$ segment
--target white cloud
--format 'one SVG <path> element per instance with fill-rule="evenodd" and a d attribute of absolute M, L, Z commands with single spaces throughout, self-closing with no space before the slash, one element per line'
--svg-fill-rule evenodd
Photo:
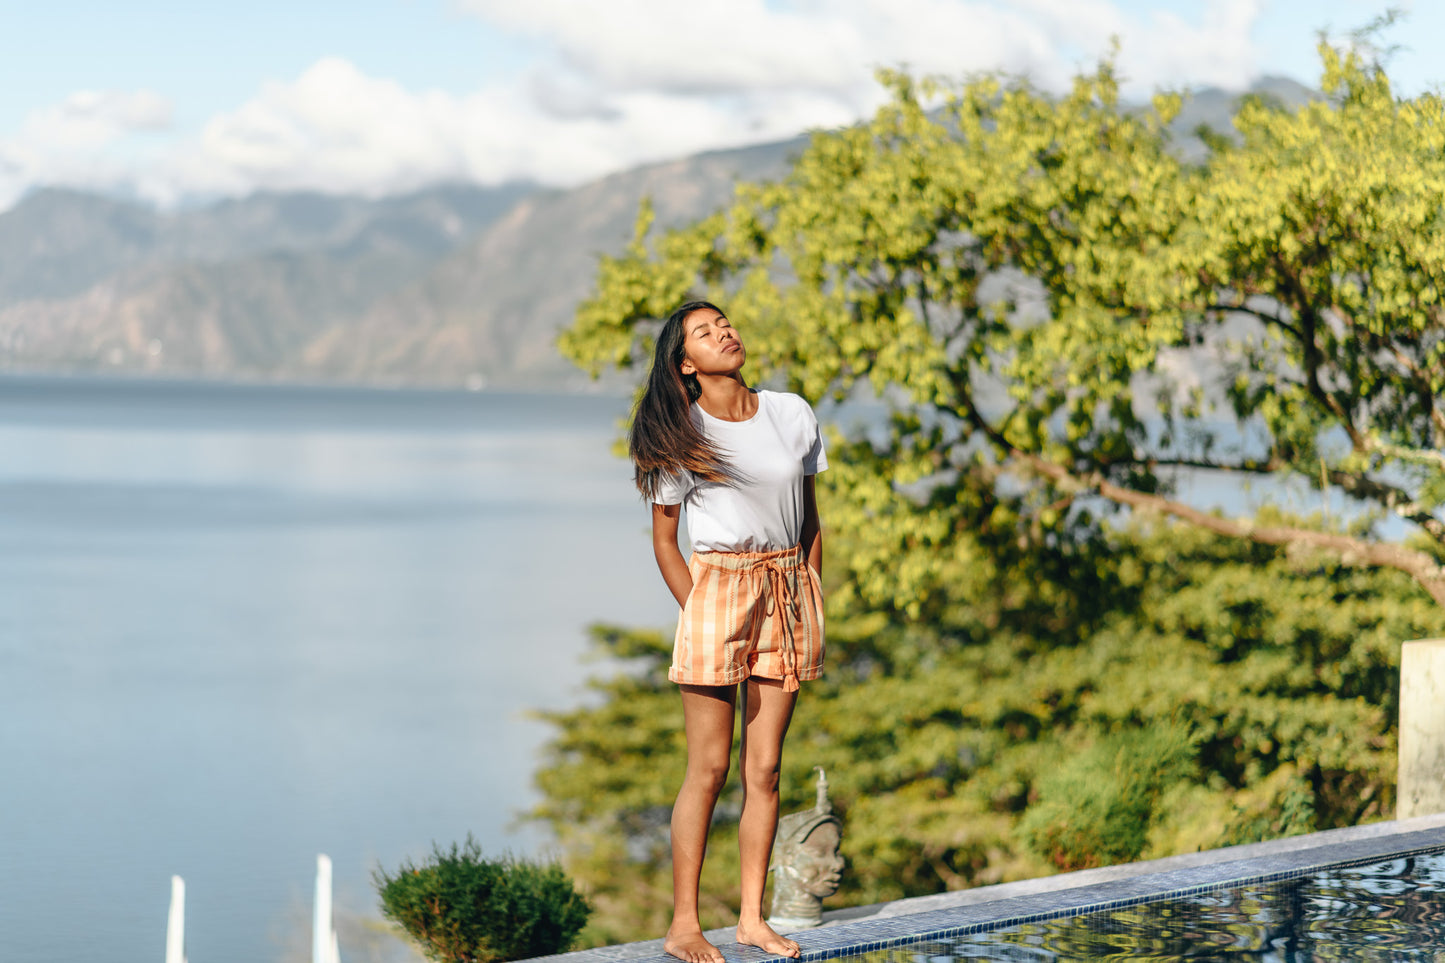
<path fill-rule="evenodd" d="M 165 130 L 170 124 L 171 107 L 167 101 L 154 92 L 142 90 L 133 92 L 111 91 L 78 91 L 58 104 L 31 112 L 15 137 L 5 140 L 6 144 L 43 153 L 50 151 L 59 153 L 104 147 L 134 132 Z"/>
<path fill-rule="evenodd" d="M 347 61 L 333 58 L 318 62 L 292 84 L 269 84 L 256 98 L 208 123 L 197 141 L 174 159 L 173 169 L 187 190 L 230 193 L 254 188 L 327 190 L 383 193 L 404 190 L 440 180 L 471 179 L 490 183 L 529 177 L 552 183 L 575 183 L 637 163 L 673 157 L 727 143 L 791 136 L 812 122 L 843 123 L 852 115 L 807 90 L 775 92 L 767 118 L 736 111 L 708 99 L 651 90 L 624 91 L 593 101 L 588 91 L 573 91 L 575 103 L 559 104 L 568 92 L 539 93 L 535 76 L 460 97 L 441 92 L 410 92 L 394 82 L 368 77 Z"/>
<path fill-rule="evenodd" d="M 467 94 L 409 89 L 393 80 L 368 75 L 343 58 L 322 58 L 293 80 L 268 82 L 249 100 L 204 122 L 198 132 L 154 141 L 170 122 L 170 106 L 154 92 L 83 92 L 33 115 L 15 136 L 0 140 L 0 208 L 28 185 L 44 183 L 129 187 L 163 200 L 194 193 L 242 193 L 257 189 L 313 189 L 381 194 L 454 178 L 494 183 L 518 177 L 568 185 L 631 166 L 704 150 L 792 136 L 808 128 L 840 125 L 867 115 L 883 98 L 872 76 L 876 67 L 904 65 L 917 72 L 959 76 L 987 69 L 1025 75 L 1044 88 L 1061 90 L 1076 72 L 1090 67 L 1118 36 L 1127 95 L 1139 98 L 1159 85 L 1207 84 L 1244 87 L 1256 70 L 1250 36 L 1263 0 L 1207 0 L 1192 20 L 1164 12 L 1128 15 L 1115 0 L 701 0 L 612 0 L 607 5 L 554 0 L 457 0 L 464 10 L 511 36 L 526 36 L 542 53 L 526 72 Z"/>
<path fill-rule="evenodd" d="M 236 109 L 209 120 L 195 143 L 182 149 L 174 164 L 190 188 L 231 192 L 257 188 L 311 188 L 378 193 L 403 189 L 437 179 L 462 177 L 469 173 L 459 155 L 460 142 L 476 119 L 469 116 L 464 102 L 440 93 L 413 94 L 391 80 L 369 78 L 344 59 L 327 58 L 317 62 L 292 83 L 269 82 L 256 97 Z"/>
<path fill-rule="evenodd" d="M 1206 0 L 1192 21 L 1164 11 L 1131 18 L 1110 0 L 798 0 L 769 5 L 759 0 L 613 0 L 607 4 L 580 4 L 566 0 L 459 0 L 463 9 L 499 28 L 525 35 L 551 49 L 556 59 L 547 67 L 578 72 L 595 85 L 614 90 L 653 89 L 698 94 L 804 88 L 854 102 L 877 66 L 905 64 L 921 72 L 958 76 L 989 69 L 1028 75 L 1043 87 L 1058 89 L 1108 51 L 1112 38 L 1121 40 L 1121 64 L 1139 93 L 1182 83 L 1245 87 L 1256 71 L 1250 33 L 1261 12 L 1262 0 Z"/>
<path fill-rule="evenodd" d="M 107 126 L 119 130 L 161 130 L 169 127 L 171 122 L 171 104 L 152 90 L 128 91 L 81 91 L 70 96 L 54 113 L 69 123 Z"/>
<path fill-rule="evenodd" d="M 465 0 L 463 7 L 501 28 L 531 35 L 554 47 L 562 67 L 580 72 L 615 90 L 662 89 L 699 93 L 736 93 L 740 91 L 808 88 L 832 90 L 853 80 L 864 45 L 857 25 L 844 18 L 818 12 L 768 8 L 759 0 L 694 0 L 688 4 L 655 0 L 612 0 L 605 4 L 569 2 L 565 0 Z"/>
<path fill-rule="evenodd" d="M 59 184 L 84 187 L 107 188 L 129 179 L 130 165 L 119 155 L 146 149 L 135 140 L 171 127 L 171 103 L 153 91 L 86 91 L 73 93 L 62 102 L 33 111 L 12 136 L 0 138 L 0 210 L 7 206 L 24 190 L 34 185 Z"/>
<path fill-rule="evenodd" d="M 1198 23 L 1192 23 L 1166 12 L 1157 13 L 1151 19 L 1147 33 L 1148 42 L 1126 47 L 1121 53 L 1122 65 L 1151 86 L 1210 85 L 1236 89 L 1247 85 L 1257 72 L 1257 52 L 1250 40 L 1251 31 L 1261 12 L 1262 0 L 1212 0 Z"/>

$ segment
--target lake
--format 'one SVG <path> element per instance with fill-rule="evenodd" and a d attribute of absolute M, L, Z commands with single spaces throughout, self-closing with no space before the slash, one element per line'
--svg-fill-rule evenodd
<path fill-rule="evenodd" d="M 526 713 L 579 704 L 587 675 L 610 667 L 587 660 L 586 625 L 599 621 L 666 627 L 677 611 L 653 565 L 645 508 L 632 490 L 629 465 L 611 454 L 624 397 L 224 385 L 0 376 L 0 957 L 8 963 L 162 960 L 171 874 L 187 880 L 187 950 L 194 963 L 309 961 L 311 895 L 317 853 L 333 858 L 342 957 L 350 963 L 412 959 L 406 946 L 381 928 L 370 873 L 474 834 L 488 853 L 545 854 L 547 839 L 516 817 L 536 801 L 530 780 L 549 730 Z M 1307 513 L 1322 505 L 1306 484 L 1239 483 L 1196 473 L 1181 486 L 1188 501 L 1238 514 L 1270 500 Z M 1332 511 L 1353 511 L 1336 496 Z"/>
<path fill-rule="evenodd" d="M 317 853 L 333 858 L 343 959 L 407 959 L 403 944 L 380 932 L 371 872 L 473 834 L 488 852 L 544 853 L 547 840 L 516 818 L 536 800 L 530 780 L 548 729 L 526 713 L 578 704 L 587 674 L 608 668 L 587 660 L 586 625 L 596 621 L 665 626 L 677 609 L 653 567 L 645 508 L 631 489 L 630 467 L 609 452 L 628 402 L 620 397 L 216 385 L 10 376 L 0 380 L 0 956 L 9 962 L 162 960 L 171 874 L 187 880 L 187 953 L 195 963 L 309 960 L 309 910 Z"/>

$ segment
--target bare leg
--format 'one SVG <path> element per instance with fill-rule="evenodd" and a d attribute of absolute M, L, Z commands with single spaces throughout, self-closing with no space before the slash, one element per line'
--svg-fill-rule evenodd
<path fill-rule="evenodd" d="M 739 825 L 739 840 L 741 863 L 741 904 L 737 936 L 738 943 L 756 946 L 780 956 L 797 957 L 800 951 L 797 943 L 776 933 L 764 920 L 762 902 L 771 850 L 777 826 L 779 806 L 779 776 L 782 746 L 796 701 L 797 692 L 784 692 L 780 680 L 750 679 L 743 684 L 743 732 L 740 753 L 744 784 L 743 807 Z"/>
<path fill-rule="evenodd" d="M 674 916 L 663 945 L 666 952 L 686 963 L 724 963 L 723 954 L 703 937 L 698 910 L 700 876 L 713 809 L 727 778 L 731 750 L 736 686 L 680 686 L 681 690 L 688 759 L 685 776 L 671 815 L 671 840 L 673 864 Z"/>

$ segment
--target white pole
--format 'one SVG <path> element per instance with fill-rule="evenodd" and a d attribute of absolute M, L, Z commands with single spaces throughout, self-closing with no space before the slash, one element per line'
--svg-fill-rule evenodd
<path fill-rule="evenodd" d="M 313 950 L 312 963 L 339 963 L 339 952 L 333 927 L 332 896 L 332 865 L 328 855 L 320 854 L 317 859 L 317 870 L 313 927 Z"/>
<path fill-rule="evenodd" d="M 186 963 L 184 948 L 185 884 L 181 876 L 171 876 L 171 899 L 169 911 L 166 944 L 166 963 Z"/>

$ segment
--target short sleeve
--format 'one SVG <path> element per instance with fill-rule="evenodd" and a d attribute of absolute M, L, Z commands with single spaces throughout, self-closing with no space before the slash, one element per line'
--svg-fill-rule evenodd
<path fill-rule="evenodd" d="M 827 469 L 828 465 L 825 448 L 820 429 L 816 416 L 810 406 L 806 408 L 808 419 L 812 429 L 812 442 L 810 447 L 803 458 L 804 475 L 815 475 Z"/>
<path fill-rule="evenodd" d="M 680 504 L 684 501 L 686 496 L 695 486 L 694 476 L 689 472 L 685 470 L 679 473 L 660 472 L 655 496 L 653 502 L 660 505 L 673 505 Z"/>

